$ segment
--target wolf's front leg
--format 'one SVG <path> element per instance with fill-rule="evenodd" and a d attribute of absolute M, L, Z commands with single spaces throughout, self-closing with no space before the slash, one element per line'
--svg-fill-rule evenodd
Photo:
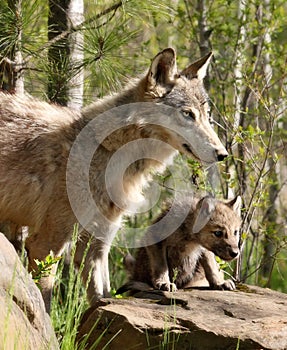
<path fill-rule="evenodd" d="M 91 306 L 92 305 L 101 298 L 110 296 L 110 282 L 109 278 L 108 257 L 110 246 L 104 243 L 100 240 L 93 238 L 91 240 L 89 249 L 87 250 L 88 245 L 91 237 L 86 231 L 80 237 L 77 245 L 74 262 L 77 267 L 81 266 L 82 261 L 84 265 L 82 275 L 85 285 L 88 281 L 87 292 L 87 296 Z M 86 253 L 85 259 L 83 262 L 83 258 Z"/>
<path fill-rule="evenodd" d="M 216 261 L 215 256 L 212 252 L 205 250 L 201 258 L 200 262 L 202 265 L 204 269 L 206 277 L 209 283 L 211 288 L 215 289 L 228 290 L 232 290 L 236 289 L 234 282 L 231 279 L 225 280 L 224 279 L 223 273 L 219 270 L 219 267 Z"/>

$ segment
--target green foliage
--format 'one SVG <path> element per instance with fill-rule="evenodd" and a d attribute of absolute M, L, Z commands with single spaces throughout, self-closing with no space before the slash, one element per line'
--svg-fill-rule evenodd
<path fill-rule="evenodd" d="M 35 259 L 35 262 L 37 266 L 37 270 L 34 270 L 33 273 L 33 279 L 36 284 L 40 287 L 40 283 L 41 279 L 49 276 L 52 272 L 53 266 L 58 264 L 58 263 L 61 259 L 61 257 L 54 257 L 52 253 L 51 253 L 42 261 L 37 260 L 39 259 Z"/>
<path fill-rule="evenodd" d="M 52 323 L 54 327 L 56 335 L 60 345 L 60 350 L 68 350 L 72 349 L 77 350 L 85 350 L 87 347 L 91 350 L 99 349 L 99 345 L 104 335 L 109 329 L 109 324 L 93 344 L 88 343 L 88 339 L 90 335 L 98 325 L 100 318 L 96 319 L 94 324 L 89 333 L 84 335 L 81 339 L 78 339 L 78 330 L 83 314 L 87 310 L 89 305 L 87 299 L 87 288 L 83 284 L 81 275 L 83 270 L 87 253 L 90 247 L 90 244 L 87 245 L 82 261 L 78 270 L 76 271 L 73 264 L 78 236 L 78 226 L 75 224 L 69 255 L 68 264 L 64 258 L 60 261 L 56 276 L 56 282 L 54 288 L 51 316 Z M 109 344 L 112 342 L 117 335 L 117 332 L 109 341 L 102 349 L 108 349 Z M 49 257 L 45 260 L 51 260 Z M 88 278 L 87 286 L 89 282 Z"/>
<path fill-rule="evenodd" d="M 56 334 L 59 341 L 61 350 L 76 349 L 83 349 L 84 339 L 82 345 L 77 344 L 77 333 L 81 318 L 88 305 L 86 294 L 86 287 L 83 285 L 81 277 L 85 262 L 85 258 L 90 245 L 88 245 L 81 264 L 78 271 L 75 271 L 73 264 L 78 234 L 78 227 L 75 225 L 71 246 L 69 266 L 65 265 L 65 258 L 60 263 L 57 272 L 52 306 L 51 317 Z M 95 327 L 97 323 L 95 319 Z"/>
<path fill-rule="evenodd" d="M 209 180 L 209 170 L 197 162 L 178 157 L 172 171 L 155 177 L 160 193 L 158 202 L 152 209 L 135 217 L 128 217 L 125 222 L 127 227 L 141 228 L 144 235 L 145 229 L 172 200 L 175 188 L 184 188 L 180 184 L 192 183 L 192 189 L 197 193 L 212 192 L 225 199 L 239 193 L 243 199 L 242 220 L 242 236 L 243 244 L 242 263 L 240 267 L 241 279 L 247 282 L 269 287 L 287 292 L 286 279 L 286 228 L 287 205 L 286 196 L 286 147 L 287 143 L 286 82 L 287 26 L 286 22 L 287 6 L 283 0 L 270 0 L 264 3 L 256 0 L 252 2 L 215 0 L 144 1 L 140 0 L 110 1 L 97 0 L 85 1 L 85 20 L 73 30 L 84 34 L 84 43 L 80 48 L 84 54 L 84 62 L 71 62 L 64 59 L 58 71 L 51 69 L 48 53 L 51 43 L 47 41 L 47 27 L 48 5 L 45 0 L 22 0 L 22 13 L 15 12 L 15 2 L 0 0 L 1 31 L 0 36 L 0 69 L 6 58 L 12 59 L 16 48 L 21 48 L 24 63 L 25 87 L 27 92 L 43 97 L 47 95 L 47 87 L 55 74 L 64 81 L 69 81 L 83 68 L 85 73 L 85 83 L 84 100 L 86 104 L 120 87 L 124 80 L 144 72 L 155 54 L 164 47 L 173 46 L 177 49 L 179 68 L 200 57 L 204 50 L 212 50 L 214 55 L 206 84 L 210 95 L 214 126 L 230 155 L 219 167 L 220 183 L 215 186 Z M 128 247 L 119 247 L 116 237 L 110 256 L 111 282 L 114 290 L 122 284 L 125 278 L 121 259 L 128 251 Z M 57 327 L 60 338 L 69 333 L 63 326 L 66 312 L 72 315 L 73 311 L 64 310 L 56 312 L 54 318 L 59 320 Z M 48 274 L 55 261 L 49 256 L 46 262 L 38 262 L 39 277 Z M 69 288 L 82 294 L 76 281 Z M 58 305 L 65 306 L 64 297 L 58 294 Z M 202 36 L 202 22 L 206 25 L 207 32 Z M 74 327 L 71 322 L 68 326 L 70 330 Z M 202 3 L 207 7 L 202 12 Z M 84 304 L 78 309 L 84 311 Z M 23 34 L 19 40 L 19 31 Z M 75 335 L 72 330 L 72 340 Z"/>

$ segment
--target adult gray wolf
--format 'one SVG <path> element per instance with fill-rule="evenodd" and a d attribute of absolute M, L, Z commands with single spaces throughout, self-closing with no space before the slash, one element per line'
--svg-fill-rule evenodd
<path fill-rule="evenodd" d="M 57 256 L 61 255 L 66 242 L 70 240 L 74 224 L 81 220 L 74 212 L 73 201 L 77 202 L 76 206 L 87 220 L 80 225 L 80 237 L 75 258 L 75 265 L 80 264 L 89 237 L 94 236 L 85 263 L 83 274 L 84 281 L 88 280 L 91 268 L 91 277 L 88 288 L 88 297 L 91 303 L 103 296 L 108 296 L 110 288 L 108 265 L 108 254 L 111 243 L 122 216 L 127 212 L 127 200 L 140 192 L 147 181 L 151 170 L 164 170 L 166 160 L 172 158 L 177 151 L 208 164 L 222 160 L 227 156 L 227 152 L 210 124 L 208 97 L 202 84 L 211 58 L 211 53 L 193 63 L 179 73 L 177 69 L 175 51 L 170 47 L 155 55 L 146 74 L 134 80 L 120 92 L 104 98 L 88 106 L 81 112 L 16 95 L 0 94 L 0 220 L 29 227 L 29 234 L 25 244 L 28 253 L 31 270 L 35 267 L 34 259 L 43 260 L 51 251 Z M 136 149 L 143 147 L 139 140 L 150 140 L 150 145 L 157 141 L 156 148 L 161 160 L 145 156 L 144 149 L 142 159 L 132 160 L 123 173 L 120 186 L 118 186 L 117 169 L 121 162 L 114 162 L 111 179 L 106 174 L 106 169 L 115 154 L 121 153 L 123 163 L 131 152 L 117 152 L 126 144 L 133 141 Z M 96 149 L 85 169 L 86 146 L 79 145 L 82 133 L 85 129 Z M 51 293 L 54 278 L 52 274 L 41 281 L 42 293 L 48 311 L 50 307 Z M 87 176 L 91 198 L 99 209 L 92 217 L 87 214 L 91 208 L 86 202 L 86 189 L 81 187 L 81 178 Z M 166 112 L 165 120 L 157 123 L 155 111 L 165 107 Z M 139 111 L 138 107 L 146 104 L 148 112 Z M 70 192 L 67 182 L 73 187 Z M 105 118 L 100 117 L 107 112 Z M 109 197 L 111 192 L 114 198 Z"/>
<path fill-rule="evenodd" d="M 211 288 L 231 290 L 235 289 L 234 282 L 230 279 L 225 280 L 219 270 L 214 254 L 227 261 L 231 260 L 237 257 L 239 253 L 239 233 L 241 222 L 240 216 L 241 200 L 239 196 L 227 202 L 220 201 L 212 197 L 207 196 L 200 199 L 196 198 L 188 199 L 178 204 L 174 216 L 179 215 L 186 206 L 190 206 L 189 214 L 177 230 L 162 241 L 158 234 L 159 229 L 155 232 L 150 228 L 143 238 L 143 246 L 137 252 L 135 258 L 130 255 L 126 256 L 124 261 L 127 269 L 130 274 L 130 281 L 119 289 L 117 293 L 121 293 L 130 290 L 150 290 L 145 287 L 145 283 L 156 289 L 170 291 L 194 285 L 195 281 L 200 275 L 207 280 Z M 162 213 L 156 221 L 160 220 L 166 213 Z M 166 229 L 163 224 L 162 231 Z M 205 272 L 202 274 L 202 267 Z"/>

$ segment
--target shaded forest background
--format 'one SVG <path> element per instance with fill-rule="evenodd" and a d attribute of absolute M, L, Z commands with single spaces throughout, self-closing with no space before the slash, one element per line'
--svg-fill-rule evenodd
<path fill-rule="evenodd" d="M 242 260 L 228 273 L 237 274 L 242 281 L 287 292 L 286 238 L 287 230 L 287 117 L 286 110 L 287 8 L 284 0 L 245 1 L 241 0 L 212 0 L 126 1 L 76 0 L 0 0 L 0 89 L 14 93 L 28 93 L 36 97 L 78 109 L 94 100 L 118 89 L 131 78 L 144 72 L 149 65 L 151 58 L 164 48 L 170 46 L 176 48 L 178 57 L 178 66 L 182 67 L 212 50 L 214 54 L 206 83 L 214 120 L 214 126 L 230 155 L 219 167 L 220 183 L 213 189 L 218 197 L 227 198 L 239 194 L 243 197 Z M 127 249 L 115 245 L 112 250 L 110 267 L 112 287 L 116 289 L 123 282 L 122 257 Z M 187 161 L 192 175 L 196 176 L 199 189 L 203 192 L 209 189 L 208 173 L 195 162 Z M 135 226 L 148 226 L 158 209 L 137 217 L 129 218 L 125 224 Z M 156 179 L 164 187 L 167 175 Z"/>

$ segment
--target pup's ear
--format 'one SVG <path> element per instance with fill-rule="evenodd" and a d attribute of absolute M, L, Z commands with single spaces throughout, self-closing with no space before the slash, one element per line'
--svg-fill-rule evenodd
<path fill-rule="evenodd" d="M 188 79 L 197 78 L 201 80 L 206 76 L 208 66 L 210 62 L 212 56 L 212 52 L 210 52 L 210 53 L 193 63 L 182 71 L 180 74 L 186 76 Z"/>
<path fill-rule="evenodd" d="M 173 48 L 167 48 L 156 55 L 152 61 L 147 77 L 147 90 L 152 92 L 158 97 L 162 96 L 171 89 L 172 85 L 172 81 L 177 73 L 176 58 L 176 54 Z"/>
<path fill-rule="evenodd" d="M 240 196 L 235 197 L 233 200 L 229 201 L 231 202 L 225 203 L 234 211 L 235 211 L 238 216 L 241 216 L 241 212 L 242 200 Z"/>
<path fill-rule="evenodd" d="M 208 222 L 215 208 L 216 199 L 212 198 L 214 197 L 207 196 L 200 200 L 198 204 L 197 205 L 197 215 L 196 215 L 193 227 L 193 233 L 198 233 Z"/>

